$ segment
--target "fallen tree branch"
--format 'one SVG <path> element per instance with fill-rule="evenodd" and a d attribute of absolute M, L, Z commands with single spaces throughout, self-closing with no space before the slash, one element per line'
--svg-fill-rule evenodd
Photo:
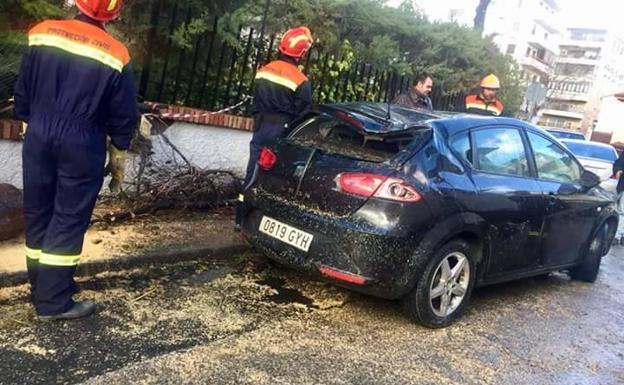
<path fill-rule="evenodd" d="M 102 212 L 96 207 L 92 223 L 106 222 L 111 223 L 116 223 L 133 218 L 137 215 L 152 214 L 160 210 L 175 209 L 209 209 L 229 205 L 234 201 L 241 188 L 241 182 L 236 174 L 228 170 L 210 169 L 202 169 L 194 166 L 182 152 L 164 133 L 162 127 L 155 130 L 162 139 L 159 145 L 166 146 L 165 151 L 160 151 L 158 156 L 154 155 L 152 142 L 142 137 L 135 138 L 131 153 L 138 155 L 134 158 L 137 162 L 132 169 L 134 176 L 127 175 L 125 185 L 135 193 L 117 195 L 112 200 L 109 196 L 104 198 L 108 206 L 116 206 L 115 209 Z M 182 164 L 178 163 L 178 158 L 182 160 Z"/>

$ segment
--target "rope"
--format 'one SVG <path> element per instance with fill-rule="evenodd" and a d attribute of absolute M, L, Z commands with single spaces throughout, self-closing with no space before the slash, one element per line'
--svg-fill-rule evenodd
<path fill-rule="evenodd" d="M 146 116 L 155 116 L 163 118 L 171 118 L 175 119 L 182 118 L 186 119 L 202 117 L 215 115 L 225 113 L 236 109 L 240 107 L 253 100 L 253 96 L 245 95 L 240 102 L 230 106 L 221 109 L 217 111 L 205 112 L 181 113 L 162 112 L 157 114 L 153 113 L 143 114 Z M 153 106 L 157 107 L 158 103 Z"/>

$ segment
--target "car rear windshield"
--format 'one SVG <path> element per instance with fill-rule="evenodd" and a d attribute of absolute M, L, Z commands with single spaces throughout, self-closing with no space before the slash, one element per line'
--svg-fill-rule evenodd
<path fill-rule="evenodd" d="M 565 146 L 577 156 L 589 158 L 599 159 L 611 162 L 613 162 L 617 159 L 617 155 L 614 149 L 606 147 L 591 144 L 590 142 L 586 143 L 581 143 L 566 141 L 564 141 Z"/>
<path fill-rule="evenodd" d="M 307 121 L 300 126 L 291 134 L 290 139 L 297 144 L 309 147 L 313 147 L 328 153 L 360 160 L 375 162 L 384 162 L 396 157 L 399 153 L 407 151 L 425 142 L 431 135 L 431 128 L 427 127 L 408 129 L 397 132 L 380 134 L 363 132 L 352 125 L 334 117 L 326 116 L 317 116 Z"/>

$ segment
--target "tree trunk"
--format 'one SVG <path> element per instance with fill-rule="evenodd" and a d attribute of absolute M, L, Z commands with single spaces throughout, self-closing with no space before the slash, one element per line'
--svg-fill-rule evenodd
<path fill-rule="evenodd" d="M 476 9 L 474 21 L 474 29 L 480 32 L 483 32 L 486 15 L 487 9 L 491 1 L 492 0 L 480 0 L 478 5 Z"/>

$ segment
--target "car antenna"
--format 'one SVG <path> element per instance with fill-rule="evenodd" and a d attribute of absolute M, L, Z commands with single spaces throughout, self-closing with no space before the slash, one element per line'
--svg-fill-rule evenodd
<path fill-rule="evenodd" d="M 388 122 L 388 126 L 390 126 L 392 125 L 391 118 L 392 120 L 391 111 L 391 100 L 392 100 L 391 96 L 393 92 L 391 90 L 390 96 L 387 101 L 387 110 L 386 119 Z M 391 79 L 392 85 L 394 85 L 395 76 L 391 76 L 392 80 Z"/>

